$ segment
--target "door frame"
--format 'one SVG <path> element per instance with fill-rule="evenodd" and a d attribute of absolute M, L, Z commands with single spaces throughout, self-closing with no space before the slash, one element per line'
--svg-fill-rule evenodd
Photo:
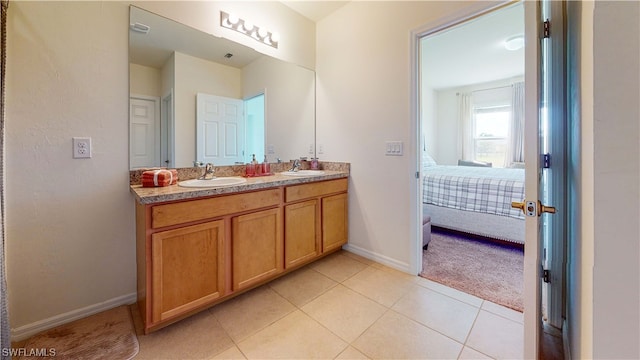
<path fill-rule="evenodd" d="M 420 112 L 420 63 L 418 59 L 421 38 L 484 15 L 502 7 L 512 5 L 512 0 L 499 3 L 475 3 L 446 17 L 430 22 L 410 33 L 410 52 L 411 67 L 410 71 L 411 103 L 411 145 L 415 174 L 412 180 L 411 193 L 411 217 L 410 272 L 418 274 L 422 271 L 422 257 L 421 220 L 423 216 L 422 203 L 421 159 L 419 154 L 423 146 L 421 117 Z M 523 352 L 524 358 L 538 358 L 541 328 L 540 303 L 540 268 L 539 240 L 537 235 L 538 217 L 527 217 L 525 223 L 525 232 L 524 297 L 524 343 Z M 525 67 L 525 103 L 525 114 L 538 118 L 538 86 L 539 78 L 537 70 L 531 71 L 532 62 L 526 62 Z M 537 39 L 539 23 L 538 19 L 537 2 L 524 1 L 525 11 L 525 39 Z M 535 156 L 535 164 L 530 165 L 538 167 L 538 155 L 530 155 L 532 150 L 537 154 L 537 121 L 536 119 L 535 144 L 525 139 L 525 154 L 530 153 L 528 159 Z M 533 185 L 527 177 L 525 191 L 527 196 L 534 194 L 532 187 L 535 187 L 535 195 L 530 198 L 537 200 L 537 178 Z M 538 57 L 539 49 L 535 46 L 525 46 L 525 58 L 532 56 Z M 532 130 L 525 127 L 525 132 Z M 533 92 L 530 87 L 535 87 Z"/>
<path fill-rule="evenodd" d="M 175 168 L 175 123 L 174 119 L 175 115 L 174 110 L 174 89 L 172 88 L 161 98 L 160 107 L 160 155 L 160 160 L 162 165 L 163 159 L 166 155 L 169 162 L 163 165 L 171 168 Z"/>

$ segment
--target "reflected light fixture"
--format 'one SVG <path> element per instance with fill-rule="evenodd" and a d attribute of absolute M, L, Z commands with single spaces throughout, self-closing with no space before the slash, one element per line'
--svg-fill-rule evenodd
<path fill-rule="evenodd" d="M 268 45 L 277 49 L 279 41 L 279 34 L 268 30 L 266 28 L 257 26 L 250 21 L 241 19 L 233 14 L 231 14 L 221 11 L 220 14 L 220 24 L 222 27 L 230 29 L 246 35 L 264 44 Z"/>
<path fill-rule="evenodd" d="M 504 45 L 505 49 L 512 51 L 515 51 L 520 49 L 524 47 L 524 36 L 520 34 L 519 35 L 515 35 L 508 38 L 504 41 Z"/>

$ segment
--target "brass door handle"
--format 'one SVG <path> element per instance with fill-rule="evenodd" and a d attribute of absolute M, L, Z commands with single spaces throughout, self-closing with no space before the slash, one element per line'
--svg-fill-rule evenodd
<path fill-rule="evenodd" d="M 538 202 L 538 215 L 539 217 L 542 213 L 546 213 L 555 214 L 556 212 L 556 208 L 552 206 L 547 206 L 543 205 L 539 200 Z"/>
<path fill-rule="evenodd" d="M 539 217 L 543 213 L 548 213 L 555 214 L 556 212 L 555 207 L 543 205 L 539 200 L 537 203 L 537 210 L 534 202 L 528 202 L 524 201 L 522 202 L 512 202 L 511 205 L 512 208 L 519 209 L 526 215 L 531 216 L 535 216 L 536 213 Z"/>
<path fill-rule="evenodd" d="M 519 209 L 524 213 L 526 214 L 525 206 L 526 206 L 524 201 L 522 202 L 512 202 L 511 205 L 512 208 Z"/>

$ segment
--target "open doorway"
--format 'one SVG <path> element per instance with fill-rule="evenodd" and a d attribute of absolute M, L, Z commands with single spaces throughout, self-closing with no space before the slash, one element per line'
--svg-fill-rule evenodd
<path fill-rule="evenodd" d="M 524 213 L 511 207 L 511 201 L 523 201 L 524 194 L 524 8 L 522 3 L 515 3 L 425 36 L 420 40 L 419 55 L 420 118 L 422 133 L 422 142 L 419 156 L 422 161 L 421 170 L 424 244 L 422 276 L 517 311 L 523 312 L 523 247 L 525 234 Z"/>
<path fill-rule="evenodd" d="M 265 111 L 265 94 L 262 93 L 244 100 L 246 128 L 246 141 L 245 162 L 248 163 L 252 161 L 254 156 L 259 163 L 265 158 L 266 153 L 265 138 L 266 140 Z"/>

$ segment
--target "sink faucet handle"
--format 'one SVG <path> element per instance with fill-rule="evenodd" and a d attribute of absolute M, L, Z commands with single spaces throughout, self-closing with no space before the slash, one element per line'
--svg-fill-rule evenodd
<path fill-rule="evenodd" d="M 300 160 L 296 159 L 292 161 L 294 162 L 293 163 L 291 169 L 288 171 L 296 172 L 298 171 L 301 165 L 300 162 Z"/>
<path fill-rule="evenodd" d="M 204 171 L 202 175 L 199 179 L 204 180 L 210 179 L 214 178 L 214 173 L 215 171 L 213 163 L 207 163 L 205 166 L 205 167 Z"/>

